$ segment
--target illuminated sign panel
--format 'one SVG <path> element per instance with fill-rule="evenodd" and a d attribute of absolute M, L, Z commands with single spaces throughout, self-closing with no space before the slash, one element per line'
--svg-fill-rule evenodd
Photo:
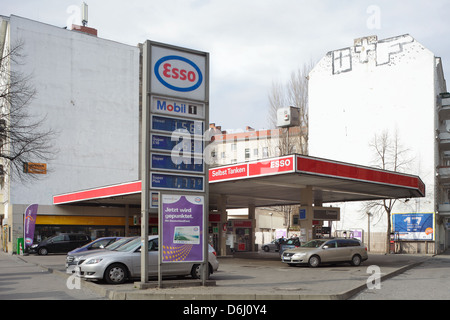
<path fill-rule="evenodd" d="M 205 115 L 205 105 L 202 103 L 194 102 L 186 100 L 171 99 L 160 97 L 153 97 L 151 105 L 151 109 L 152 113 L 156 113 L 163 114 L 171 116 L 180 116 L 200 119 L 204 119 Z"/>
<path fill-rule="evenodd" d="M 174 139 L 170 136 L 165 135 L 161 134 L 151 134 L 151 149 L 153 150 L 170 152 L 174 150 L 179 143 L 182 143 L 178 140 Z M 190 153 L 196 156 L 203 156 L 203 140 L 197 139 L 191 139 L 191 146 Z M 186 151 L 190 150 L 183 150 Z"/>
<path fill-rule="evenodd" d="M 200 158 L 196 158 L 179 156 L 175 156 L 163 154 L 151 153 L 151 170 L 164 170 L 180 172 L 200 173 L 204 173 L 203 160 Z"/>
<path fill-rule="evenodd" d="M 152 120 L 151 127 L 153 131 L 159 131 L 169 133 L 173 133 L 178 130 L 186 130 L 189 134 L 194 135 L 202 135 L 204 131 L 204 122 L 202 121 L 188 119 L 169 117 L 162 116 L 156 115 L 152 115 Z"/>
<path fill-rule="evenodd" d="M 174 96 L 203 101 L 206 97 L 206 84 L 207 80 L 206 75 L 206 55 L 189 50 L 183 51 L 155 44 L 152 48 L 151 67 L 151 92 L 155 94 L 160 94 L 166 96 Z"/>
<path fill-rule="evenodd" d="M 204 180 L 203 176 L 182 175 L 176 174 L 163 173 L 155 172 L 151 172 L 151 188 L 182 191 L 189 191 L 204 192 Z"/>

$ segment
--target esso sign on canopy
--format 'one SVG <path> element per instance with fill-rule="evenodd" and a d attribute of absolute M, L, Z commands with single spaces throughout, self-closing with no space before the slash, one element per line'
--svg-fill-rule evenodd
<path fill-rule="evenodd" d="M 270 168 L 277 168 L 290 167 L 292 163 L 292 160 L 290 159 L 282 159 L 280 160 L 274 160 L 270 162 Z"/>
<path fill-rule="evenodd" d="M 282 157 L 274 159 L 262 160 L 253 163 L 249 163 L 249 176 L 254 176 L 275 174 L 279 173 L 288 172 L 293 172 L 295 169 L 294 164 L 294 160 L 293 156 L 285 156 L 287 157 Z"/>

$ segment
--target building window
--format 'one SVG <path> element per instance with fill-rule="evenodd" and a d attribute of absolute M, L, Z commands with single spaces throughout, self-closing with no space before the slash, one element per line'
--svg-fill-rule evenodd
<path fill-rule="evenodd" d="M 250 150 L 251 149 L 247 148 L 245 150 L 245 159 L 249 159 L 250 157 Z"/>
<path fill-rule="evenodd" d="M 263 157 L 268 157 L 268 147 L 263 147 Z"/>
<path fill-rule="evenodd" d="M 238 144 L 235 143 L 231 144 L 231 151 L 237 151 L 237 145 Z"/>
<path fill-rule="evenodd" d="M 253 151 L 253 154 L 256 158 L 258 155 L 258 150 L 256 147 Z"/>

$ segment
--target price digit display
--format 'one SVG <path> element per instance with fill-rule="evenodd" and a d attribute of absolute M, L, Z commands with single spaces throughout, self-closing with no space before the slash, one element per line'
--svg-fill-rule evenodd
<path fill-rule="evenodd" d="M 166 151 L 172 151 L 180 142 L 182 138 L 177 141 L 176 139 L 172 141 L 172 137 L 163 135 L 156 134 L 152 134 L 151 139 L 151 149 L 155 150 Z M 191 139 L 191 149 L 190 151 L 192 154 L 201 155 L 203 154 L 203 140 Z"/>
<path fill-rule="evenodd" d="M 176 157 L 174 158 L 170 155 L 159 154 L 153 153 L 151 156 L 151 168 L 159 170 L 164 169 L 164 170 L 183 171 L 195 173 L 204 173 L 203 166 L 203 161 L 201 158 L 183 157 Z"/>
<path fill-rule="evenodd" d="M 204 178 L 200 176 L 174 175 L 174 174 L 151 173 L 151 188 L 162 189 L 183 190 L 190 191 L 204 191 Z"/>
<path fill-rule="evenodd" d="M 193 135 L 202 135 L 204 131 L 203 127 L 203 121 L 199 121 L 186 119 L 182 119 L 176 118 L 153 115 L 152 118 L 152 130 L 162 131 L 167 132 L 173 132 L 180 129 L 183 129 Z"/>

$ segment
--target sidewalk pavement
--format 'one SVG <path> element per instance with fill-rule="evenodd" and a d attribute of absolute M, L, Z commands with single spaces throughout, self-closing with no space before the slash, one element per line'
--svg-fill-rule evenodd
<path fill-rule="evenodd" d="M 111 300 L 260 300 L 345 300 L 368 288 L 367 284 L 375 279 L 374 270 L 379 270 L 381 282 L 416 266 L 433 257 L 433 255 L 417 254 L 369 254 L 369 259 L 358 267 L 352 267 L 347 264 L 326 266 L 316 268 L 302 267 L 290 267 L 280 261 L 278 253 L 267 253 L 261 252 L 236 253 L 231 257 L 218 257 L 220 264 L 219 270 L 211 276 L 212 281 L 208 282 L 208 286 L 201 286 L 201 281 L 192 279 L 162 280 L 163 288 L 156 287 L 157 281 L 149 281 L 153 288 L 141 289 L 143 283 L 131 281 L 121 285 L 110 285 L 100 282 L 81 281 L 81 286 L 102 295 Z M 65 255 L 51 255 L 45 256 L 31 255 L 15 256 L 26 262 L 37 265 L 65 278 L 70 277 L 65 272 Z M 368 268 L 375 265 L 379 268 Z M 9 255 L 2 252 L 3 256 Z"/>

